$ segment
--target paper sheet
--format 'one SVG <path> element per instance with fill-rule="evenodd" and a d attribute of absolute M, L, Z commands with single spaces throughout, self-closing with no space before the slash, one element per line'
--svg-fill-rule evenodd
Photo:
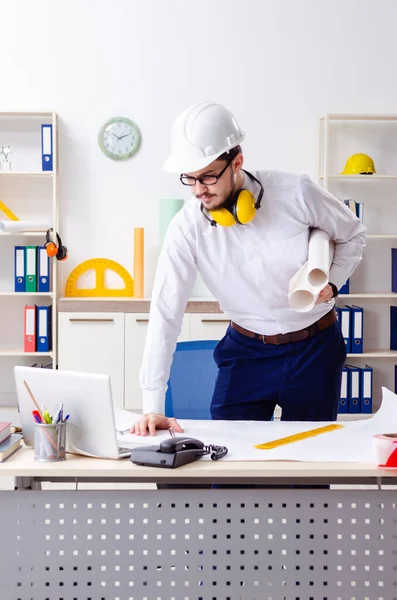
<path fill-rule="evenodd" d="M 298 271 L 290 281 L 288 298 L 291 308 L 300 312 L 308 312 L 314 307 L 319 294 L 328 283 L 329 271 L 333 259 L 334 249 L 334 243 L 324 231 L 317 229 L 313 229 L 310 234 L 308 250 L 308 260 Z"/>
<path fill-rule="evenodd" d="M 276 421 L 268 422 L 246 421 L 198 421 L 182 420 L 178 421 L 185 431 L 180 435 L 197 438 L 207 444 L 223 445 L 229 448 L 228 454 L 223 460 L 243 461 L 250 460 L 285 460 L 317 462 L 344 462 L 371 463 L 375 461 L 372 455 L 372 436 L 379 433 L 389 433 L 397 431 L 397 395 L 386 388 L 382 388 L 383 400 L 379 410 L 372 418 L 355 421 L 343 422 L 344 428 L 269 450 L 256 450 L 255 445 L 323 426 L 330 422 L 286 422 Z M 129 434 L 117 437 L 123 446 L 156 445 L 170 436 L 168 431 L 158 431 L 155 436 L 138 436 Z M 121 409 L 115 409 L 116 428 L 124 429 L 140 418 L 140 416 Z"/>

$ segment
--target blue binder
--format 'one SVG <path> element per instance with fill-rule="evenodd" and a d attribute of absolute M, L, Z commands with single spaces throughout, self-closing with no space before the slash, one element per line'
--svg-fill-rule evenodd
<path fill-rule="evenodd" d="M 53 171 L 53 147 L 52 128 L 52 124 L 41 124 L 41 138 L 42 160 L 42 171 Z"/>
<path fill-rule="evenodd" d="M 360 393 L 361 409 L 361 413 L 372 413 L 373 397 L 373 370 L 371 366 L 365 365 L 366 366 L 360 369 Z"/>
<path fill-rule="evenodd" d="M 344 367 L 342 372 L 341 391 L 339 403 L 338 408 L 338 413 L 343 414 L 348 413 L 349 409 L 348 400 L 348 371 L 346 367 Z"/>
<path fill-rule="evenodd" d="M 44 246 L 40 246 L 37 250 L 37 259 L 38 263 L 37 268 L 37 292 L 50 292 L 50 259 Z"/>
<path fill-rule="evenodd" d="M 36 306 L 36 336 L 37 352 L 49 352 L 52 348 L 52 325 L 51 320 L 52 310 L 52 306 Z"/>
<path fill-rule="evenodd" d="M 351 311 L 350 307 L 345 306 L 343 307 L 337 307 L 337 313 L 339 322 L 341 329 L 342 335 L 344 339 L 346 347 L 346 352 L 349 353 L 351 352 L 351 328 L 350 324 L 351 318 Z"/>
<path fill-rule="evenodd" d="M 360 395 L 360 369 L 357 367 L 349 365 L 345 365 L 348 371 L 348 397 L 349 413 L 360 413 L 361 408 Z"/>
<path fill-rule="evenodd" d="M 362 307 L 354 306 L 354 304 L 351 308 L 351 352 L 355 354 L 363 353 L 363 339 L 364 311 Z"/>
<path fill-rule="evenodd" d="M 357 216 L 361 221 L 362 223 L 364 220 L 364 204 L 361 202 L 356 202 L 356 212 Z"/>
<path fill-rule="evenodd" d="M 391 306 L 390 309 L 390 349 L 393 350 L 397 350 L 397 306 Z"/>
<path fill-rule="evenodd" d="M 24 246 L 15 246 L 14 263 L 14 292 L 25 292 L 25 253 L 26 251 Z"/>
<path fill-rule="evenodd" d="M 392 248 L 391 251 L 391 291 L 397 293 L 397 248 Z"/>
<path fill-rule="evenodd" d="M 339 290 L 339 294 L 349 294 L 350 292 L 350 280 L 348 279 L 345 283 Z"/>

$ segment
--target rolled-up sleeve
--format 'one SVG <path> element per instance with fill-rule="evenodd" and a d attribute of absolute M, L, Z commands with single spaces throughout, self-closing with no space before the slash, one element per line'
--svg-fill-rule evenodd
<path fill-rule="evenodd" d="M 366 228 L 363 224 L 344 203 L 315 183 L 307 176 L 301 176 L 300 181 L 300 187 L 298 194 L 307 214 L 309 227 L 318 228 L 326 232 L 335 243 L 334 257 L 330 270 L 329 279 L 339 290 L 360 264 L 365 245 L 366 237 Z"/>

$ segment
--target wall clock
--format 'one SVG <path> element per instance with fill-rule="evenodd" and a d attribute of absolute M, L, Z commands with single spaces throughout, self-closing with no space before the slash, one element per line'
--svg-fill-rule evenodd
<path fill-rule="evenodd" d="M 125 160 L 131 157 L 138 151 L 141 140 L 141 134 L 139 129 L 135 123 L 126 117 L 114 117 L 105 122 L 99 131 L 98 138 L 99 145 L 104 154 L 110 158 L 116 160 Z"/>

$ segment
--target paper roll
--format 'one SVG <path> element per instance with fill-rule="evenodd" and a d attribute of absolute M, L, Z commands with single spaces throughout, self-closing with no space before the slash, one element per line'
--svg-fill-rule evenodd
<path fill-rule="evenodd" d="M 334 249 L 334 245 L 329 236 L 324 232 L 315 228 L 310 233 L 308 249 L 308 260 L 298 271 L 290 281 L 288 299 L 291 308 L 299 312 L 307 312 L 312 310 L 321 291 L 328 284 L 329 270 L 333 259 Z"/>
<path fill-rule="evenodd" d="M 162 245 L 164 240 L 165 234 L 168 228 L 169 224 L 172 219 L 183 206 L 185 201 L 182 199 L 161 199 L 160 204 L 159 217 L 160 245 Z"/>
<path fill-rule="evenodd" d="M 29 221 L 27 220 L 13 221 L 0 221 L 0 232 L 14 232 L 37 231 L 47 231 L 52 226 L 50 221 Z"/>
<path fill-rule="evenodd" d="M 378 434 L 373 436 L 373 453 L 375 461 L 378 467 L 381 467 L 391 469 L 397 468 L 397 433 L 391 433 L 387 434 Z"/>
<path fill-rule="evenodd" d="M 134 291 L 133 296 L 137 298 L 144 298 L 144 228 L 135 228 L 134 231 Z"/>
<path fill-rule="evenodd" d="M 310 236 L 308 252 L 308 278 L 309 282 L 312 286 L 324 288 L 327 284 L 329 279 L 329 270 L 332 263 L 334 250 L 334 245 L 328 234 L 321 230 L 317 229 L 313 229 Z"/>

